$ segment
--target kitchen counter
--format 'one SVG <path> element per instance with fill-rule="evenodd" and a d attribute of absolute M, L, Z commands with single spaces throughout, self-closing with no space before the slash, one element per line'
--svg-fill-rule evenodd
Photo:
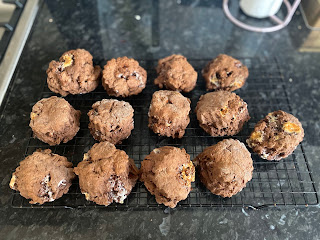
<path fill-rule="evenodd" d="M 16 70 L 14 76 L 1 108 L 0 131 L 0 159 L 1 163 L 0 174 L 0 239 L 142 239 L 159 239 L 167 237 L 171 239 L 196 239 L 320 239 L 320 206 L 277 208 L 270 208 L 259 210 L 240 208 L 183 209 L 143 211 L 108 211 L 104 208 L 70 209 L 17 209 L 11 207 L 11 191 L 8 186 L 12 172 L 17 166 L 18 161 L 22 160 L 29 136 L 29 114 L 34 103 L 39 100 L 48 65 L 52 59 L 57 59 L 68 49 L 85 48 L 92 53 L 96 62 L 104 64 L 106 59 L 125 55 L 138 59 L 157 59 L 175 53 L 181 53 L 188 58 L 210 59 L 222 52 L 237 57 L 277 57 L 282 69 L 294 115 L 300 119 L 305 130 L 304 147 L 318 191 L 320 184 L 320 77 L 320 54 L 312 52 L 301 52 L 303 44 L 310 31 L 305 27 L 300 11 L 296 12 L 292 21 L 286 28 L 278 32 L 265 34 L 248 32 L 240 29 L 226 19 L 221 9 L 222 1 L 194 0 L 167 1 L 150 0 L 132 1 L 126 0 L 66 1 L 43 1 Z M 254 23 L 263 24 L 259 21 L 248 19 Z M 238 11 L 232 8 L 235 15 L 240 15 Z"/>

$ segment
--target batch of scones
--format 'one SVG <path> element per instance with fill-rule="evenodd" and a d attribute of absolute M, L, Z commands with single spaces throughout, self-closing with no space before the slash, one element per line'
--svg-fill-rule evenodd
<path fill-rule="evenodd" d="M 173 208 L 182 200 L 186 199 L 191 189 L 191 184 L 195 179 L 196 168 L 202 183 L 214 194 L 224 197 L 230 197 L 241 191 L 252 178 L 253 162 L 251 155 L 244 143 L 234 139 L 225 139 L 212 146 L 208 147 L 191 162 L 189 154 L 183 149 L 167 146 L 154 149 L 141 163 L 141 169 L 137 168 L 133 160 L 123 151 L 114 146 L 129 137 L 134 127 L 134 109 L 128 102 L 111 99 L 103 99 L 92 105 L 92 109 L 87 114 L 89 118 L 89 130 L 94 139 L 100 142 L 93 145 L 76 168 L 65 157 L 52 153 L 50 149 L 36 151 L 22 161 L 13 174 L 10 183 L 10 188 L 16 190 L 32 204 L 40 204 L 53 201 L 68 192 L 74 178 L 78 176 L 80 188 L 86 199 L 100 205 L 107 206 L 113 202 L 123 203 L 139 179 L 160 204 Z M 147 73 L 136 60 L 125 57 L 109 60 L 103 70 L 98 66 L 93 66 L 92 55 L 84 49 L 66 51 L 58 61 L 51 61 L 47 73 L 47 82 L 50 90 L 63 96 L 89 93 L 97 87 L 101 78 L 102 84 L 108 95 L 116 97 L 126 97 L 141 93 L 146 86 Z M 248 69 L 238 60 L 224 54 L 220 54 L 206 65 L 202 71 L 207 90 L 215 90 L 201 96 L 196 106 L 195 113 L 201 128 L 211 136 L 232 136 L 239 133 L 250 118 L 246 102 L 233 92 L 244 85 L 249 74 Z M 157 71 L 158 77 L 153 81 L 161 90 L 154 92 L 148 114 L 148 126 L 155 134 L 175 138 L 182 138 L 190 121 L 191 101 L 179 92 L 191 92 L 196 86 L 198 74 L 183 55 L 171 55 L 158 61 Z M 279 110 L 269 114 L 257 123 L 247 141 L 248 146 L 263 159 L 278 161 L 289 156 L 303 139 L 304 131 L 298 119 L 286 112 Z M 52 146 L 70 141 L 80 129 L 80 111 L 75 109 L 63 98 L 54 96 L 39 100 L 32 108 L 30 124 L 34 137 Z"/>

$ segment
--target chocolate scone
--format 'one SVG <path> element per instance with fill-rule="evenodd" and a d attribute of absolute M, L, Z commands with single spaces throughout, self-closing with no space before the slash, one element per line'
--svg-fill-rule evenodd
<path fill-rule="evenodd" d="M 236 134 L 240 132 L 243 126 L 250 118 L 247 107 L 247 105 L 239 96 L 234 93 L 226 91 L 216 91 L 201 96 L 197 104 L 196 109 L 197 118 L 201 127 L 209 134 L 212 136 L 231 136 Z"/>
<path fill-rule="evenodd" d="M 301 124 L 297 118 L 290 114 L 280 110 L 270 113 L 263 119 L 259 121 L 256 125 L 247 142 L 254 152 L 258 153 L 261 158 L 268 160 L 280 160 L 290 155 L 296 148 L 303 139 L 304 135 L 304 131 Z"/>
<path fill-rule="evenodd" d="M 75 176 L 72 166 L 72 163 L 68 161 L 65 157 L 52 153 L 50 149 L 42 150 L 39 149 L 19 163 L 20 165 L 13 174 L 10 183 L 10 188 L 19 191 L 21 196 L 27 199 L 30 199 L 30 204 L 42 204 L 46 202 L 51 202 L 59 198 L 64 194 L 68 192 L 70 187 Z"/>
<path fill-rule="evenodd" d="M 86 199 L 94 202 L 98 204 L 107 206 L 113 202 L 119 203 L 123 203 L 136 183 L 139 173 L 139 171 L 135 165 L 133 160 L 129 158 L 127 154 L 123 151 L 118 149 L 112 144 L 108 142 L 102 142 L 93 145 L 93 147 L 85 154 L 83 159 L 74 170 L 79 179 L 80 188 Z"/>
<path fill-rule="evenodd" d="M 249 74 L 248 69 L 245 65 L 242 64 L 239 60 L 235 59 L 230 56 L 221 53 L 218 57 L 210 61 L 202 71 L 202 75 L 206 82 L 206 86 L 207 90 L 220 90 L 233 91 L 240 88 L 244 85 L 247 78 Z"/>
<path fill-rule="evenodd" d="M 65 143 L 71 140 L 77 133 L 80 127 L 80 117 L 81 113 L 79 110 L 75 110 L 65 99 L 54 96 L 48 98 L 44 98 L 39 101 L 33 106 L 32 111 L 30 115 L 31 120 L 29 126 L 31 127 L 35 137 L 42 141 L 47 143 L 52 146 L 60 144 L 61 142 Z"/>
<path fill-rule="evenodd" d="M 47 70 L 47 80 L 48 86 L 50 90 L 63 96 L 70 94 L 82 94 L 90 92 L 94 90 L 98 85 L 101 74 L 101 70 L 100 66 L 93 66 L 92 55 L 87 51 L 83 49 L 77 49 L 75 50 L 71 50 L 66 52 L 60 57 L 59 61 L 51 61 Z"/>
<path fill-rule="evenodd" d="M 185 92 L 189 92 L 195 88 L 197 80 L 197 73 L 184 56 L 180 55 L 171 55 L 158 61 L 158 65 L 156 69 L 158 76 L 154 81 L 154 84 L 157 85 L 162 89 L 164 87 L 170 90 L 176 90 Z"/>
<path fill-rule="evenodd" d="M 126 97 L 139 94 L 145 88 L 147 79 L 147 74 L 146 70 L 141 67 L 137 61 L 131 58 L 124 57 L 120 57 L 116 59 L 110 59 L 104 67 L 102 80 L 102 84 L 105 89 L 110 96 L 122 97 Z"/>
<path fill-rule="evenodd" d="M 161 90 L 154 93 L 151 102 L 148 115 L 149 119 L 149 128 L 159 135 L 176 138 L 182 138 L 185 132 L 185 130 L 190 121 L 189 115 L 190 109 L 190 100 L 177 91 Z"/>
<path fill-rule="evenodd" d="M 145 157 L 141 164 L 141 180 L 152 195 L 155 195 L 157 203 L 174 208 L 179 201 L 186 199 L 191 189 L 191 184 L 195 179 L 195 168 L 190 160 L 190 156 L 186 153 L 185 149 L 166 146 L 164 147 L 154 149 L 150 154 Z"/>
<path fill-rule="evenodd" d="M 224 197 L 230 197 L 241 191 L 252 178 L 253 167 L 253 163 L 250 152 L 247 149 L 244 144 L 237 140 L 231 139 L 226 139 L 214 145 L 207 148 L 194 159 L 194 163 L 200 176 L 201 182 L 214 194 Z"/>
<path fill-rule="evenodd" d="M 115 100 L 116 99 L 104 99 L 97 102 L 92 105 L 92 109 L 88 112 L 89 120 L 90 121 L 88 127 L 93 137 L 98 141 L 108 141 L 114 144 L 121 143 L 122 140 L 129 137 L 134 126 L 134 119 L 133 121 L 134 110 L 128 102 Z"/>

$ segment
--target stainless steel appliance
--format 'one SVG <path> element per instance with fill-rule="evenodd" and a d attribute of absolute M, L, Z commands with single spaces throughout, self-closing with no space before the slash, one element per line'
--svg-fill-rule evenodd
<path fill-rule="evenodd" d="M 38 9 L 38 0 L 0 0 L 0 104 L 1 104 L 13 74 L 22 50 L 29 33 Z"/>

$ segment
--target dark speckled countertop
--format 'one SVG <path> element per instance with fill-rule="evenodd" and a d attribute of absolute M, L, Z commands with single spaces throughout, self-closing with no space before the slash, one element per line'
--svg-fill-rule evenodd
<path fill-rule="evenodd" d="M 71 209 L 20 209 L 12 208 L 10 203 L 11 191 L 8 186 L 12 171 L 17 166 L 17 162 L 22 159 L 29 135 L 28 126 L 31 107 L 39 99 L 42 83 L 46 78 L 45 71 L 51 59 L 56 59 L 68 49 L 85 48 L 90 51 L 96 60 L 102 62 L 106 59 L 125 55 L 139 59 L 157 59 L 173 53 L 180 53 L 189 58 L 209 59 L 222 52 L 239 57 L 277 57 L 283 71 L 294 115 L 300 119 L 306 132 L 304 143 L 305 149 L 313 174 L 317 189 L 319 189 L 320 177 L 320 89 L 320 53 L 300 52 L 301 47 L 310 32 L 305 26 L 298 10 L 289 26 L 278 32 L 265 34 L 248 32 L 235 27 L 225 17 L 221 9 L 222 1 L 197 0 L 186 0 L 172 1 L 149 0 L 133 1 L 127 0 L 42 1 L 39 12 L 1 109 L 0 132 L 1 137 L 0 146 L 0 239 L 161 239 L 166 237 L 172 239 L 211 239 L 320 239 L 320 206 L 300 208 L 270 208 L 256 211 L 242 208 L 182 209 L 166 211 L 162 209 L 151 211 L 107 211 L 103 208 Z M 239 11 L 233 10 L 233 14 L 240 15 Z M 249 18 L 253 22 L 262 23 Z"/>

